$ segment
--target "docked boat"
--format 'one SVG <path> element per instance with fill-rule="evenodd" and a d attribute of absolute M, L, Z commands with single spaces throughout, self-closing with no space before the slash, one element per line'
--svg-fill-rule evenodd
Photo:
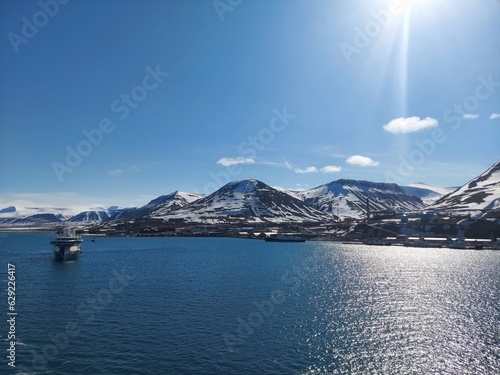
<path fill-rule="evenodd" d="M 297 235 L 287 234 L 280 234 L 278 235 L 272 235 L 265 238 L 265 241 L 270 242 L 306 242 L 306 238 Z"/>
<path fill-rule="evenodd" d="M 367 245 L 378 246 L 387 246 L 391 245 L 391 243 L 383 239 L 375 238 L 371 239 L 369 239 L 363 242 L 363 244 Z"/>
<path fill-rule="evenodd" d="M 76 234 L 76 228 L 68 227 L 63 229 L 62 235 L 57 238 L 50 243 L 54 245 L 54 254 L 57 261 L 63 261 L 72 259 L 76 258 L 81 250 L 81 245 L 83 241 L 82 237 Z"/>
<path fill-rule="evenodd" d="M 441 245 L 425 240 L 423 236 L 420 236 L 417 240 L 412 240 L 408 239 L 403 245 L 406 247 L 428 248 L 442 247 L 441 246 Z"/>
<path fill-rule="evenodd" d="M 457 240 L 459 241 L 450 242 L 449 247 L 451 249 L 466 249 L 466 246 L 464 241 Z"/>

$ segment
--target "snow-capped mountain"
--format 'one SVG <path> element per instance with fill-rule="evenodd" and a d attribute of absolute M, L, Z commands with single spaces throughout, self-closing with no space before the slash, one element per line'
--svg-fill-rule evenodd
<path fill-rule="evenodd" d="M 5 209 L 0 210 L 0 224 L 22 224 L 26 225 L 31 224 L 70 223 L 77 224 L 93 224 L 110 220 L 114 218 L 118 212 L 124 210 L 110 207 L 109 209 L 97 208 L 80 212 L 74 208 L 22 208 L 10 206 Z"/>
<path fill-rule="evenodd" d="M 362 218 L 366 217 L 366 200 L 368 197 L 370 204 L 370 209 L 372 213 L 388 211 L 401 212 L 409 212 L 423 209 L 425 205 L 420 199 L 409 194 L 396 184 L 392 183 L 380 183 L 365 181 L 349 180 L 341 179 L 300 193 L 304 198 L 304 202 L 313 207 L 327 213 L 334 214 L 338 214 L 343 217 Z"/>
<path fill-rule="evenodd" d="M 84 211 L 70 218 L 67 222 L 76 223 L 96 223 L 103 222 L 108 220 L 112 217 L 112 213 L 108 210 L 103 209 L 99 210 Z"/>
<path fill-rule="evenodd" d="M 50 224 L 92 224 L 115 221 L 120 222 L 138 219 L 158 218 L 167 219 L 182 219 L 189 222 L 214 223 L 234 220 L 239 221 L 280 223 L 289 222 L 320 222 L 331 221 L 338 215 L 342 217 L 361 218 L 366 217 L 366 202 L 368 198 L 372 214 L 391 212 L 399 213 L 420 211 L 425 209 L 490 210 L 500 210 L 500 160 L 485 172 L 454 191 L 420 183 L 403 187 L 393 184 L 341 179 L 304 191 L 292 191 L 277 187 L 272 187 L 260 181 L 253 179 L 230 182 L 212 194 L 205 196 L 177 191 L 167 195 L 163 195 L 138 208 L 121 208 L 114 206 L 107 208 L 95 208 L 81 212 L 78 208 L 30 207 L 10 206 L 0 209 L 0 226 L 17 225 L 21 226 Z M 431 202 L 442 194 L 446 194 L 429 206 L 423 203 Z"/>
<path fill-rule="evenodd" d="M 147 217 L 158 216 L 167 216 L 170 212 L 178 210 L 186 206 L 190 203 L 202 197 L 203 196 L 191 193 L 176 191 L 166 195 L 159 196 L 142 207 L 126 209 L 115 213 L 111 219 L 116 220 L 129 220 Z"/>
<path fill-rule="evenodd" d="M 37 214 L 28 216 L 27 217 L 19 216 L 7 218 L 0 218 L 0 224 L 37 224 L 56 223 L 60 223 L 65 221 L 65 217 L 61 215 L 57 214 L 46 213 Z"/>
<path fill-rule="evenodd" d="M 43 223 L 57 223 L 66 221 L 77 213 L 73 210 L 65 208 L 39 207 L 22 207 L 10 206 L 0 210 L 0 224 L 21 224 L 32 223 L 36 224 Z"/>
<path fill-rule="evenodd" d="M 413 183 L 407 186 L 401 186 L 402 189 L 409 194 L 418 198 L 422 200 L 424 204 L 429 205 L 433 203 L 445 195 L 455 190 L 457 188 L 447 188 L 430 185 L 418 182 L 420 183 Z"/>
<path fill-rule="evenodd" d="M 17 210 L 15 206 L 10 206 L 3 209 L 0 209 L 0 214 L 6 214 L 15 213 Z"/>
<path fill-rule="evenodd" d="M 178 210 L 185 207 L 191 203 L 201 198 L 203 196 L 195 194 L 177 191 L 168 195 L 162 196 L 150 202 L 146 207 L 152 208 L 150 216 L 160 216 L 165 215 L 173 211 Z"/>
<path fill-rule="evenodd" d="M 290 195 L 295 198 L 301 200 L 303 200 L 304 199 L 300 191 L 286 189 L 278 186 L 271 186 L 275 189 L 286 194 Z"/>
<path fill-rule="evenodd" d="M 442 197 L 428 208 L 435 209 L 476 210 L 500 210 L 500 160 L 479 176 L 473 179 L 454 191 Z"/>
<path fill-rule="evenodd" d="M 248 221 L 277 223 L 284 222 L 325 221 L 333 220 L 331 216 L 307 205 L 303 201 L 276 189 L 260 181 L 253 179 L 247 179 L 239 181 L 230 182 L 215 192 L 191 203 L 182 209 L 172 212 L 167 216 L 172 218 L 177 217 L 186 219 L 190 221 L 213 222 L 217 221 L 223 217 L 243 218 Z"/>

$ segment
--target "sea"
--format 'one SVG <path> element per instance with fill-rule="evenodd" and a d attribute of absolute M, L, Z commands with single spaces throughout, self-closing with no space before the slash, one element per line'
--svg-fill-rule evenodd
<path fill-rule="evenodd" d="M 500 251 L 488 251 L 368 246 L 330 242 L 278 243 L 232 238 L 180 238 L 176 237 L 122 238 L 98 237 L 95 242 L 85 237 L 79 259 L 63 263 L 55 262 L 50 242 L 56 235 L 49 233 L 0 233 L 0 278 L 3 291 L 0 298 L 0 343 L 1 349 L 0 374 L 292 374 L 500 374 Z M 15 290 L 8 291 L 8 279 L 15 279 Z"/>

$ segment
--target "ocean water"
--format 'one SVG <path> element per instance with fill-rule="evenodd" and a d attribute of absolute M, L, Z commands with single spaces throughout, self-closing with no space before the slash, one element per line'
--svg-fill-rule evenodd
<path fill-rule="evenodd" d="M 73 262 L 55 263 L 49 242 L 55 235 L 35 233 L 2 233 L 0 237 L 0 277 L 2 284 L 0 336 L 1 352 L 0 373 L 25 374 L 456 374 L 500 374 L 500 252 L 392 247 L 369 247 L 328 242 L 280 243 L 224 238 L 97 238 L 96 243 L 85 237 L 80 258 Z M 16 266 L 16 368 L 8 367 L 7 272 L 8 262 Z"/>

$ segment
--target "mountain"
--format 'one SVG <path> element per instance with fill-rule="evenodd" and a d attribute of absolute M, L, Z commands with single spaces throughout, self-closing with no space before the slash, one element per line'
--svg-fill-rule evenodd
<path fill-rule="evenodd" d="M 447 209 L 466 210 L 500 210 L 500 160 L 482 174 L 468 182 L 461 187 L 439 199 L 432 205 L 428 208 L 439 210 Z"/>
<path fill-rule="evenodd" d="M 307 205 L 303 201 L 255 179 L 246 179 L 240 181 L 230 182 L 211 194 L 195 201 L 181 209 L 170 213 L 168 218 L 183 218 L 189 221 L 207 221 L 214 222 L 226 219 L 230 216 L 236 219 L 243 219 L 255 222 L 270 222 L 274 223 L 289 222 L 302 222 L 306 221 L 321 222 L 333 220 L 331 216 Z"/>
<path fill-rule="evenodd" d="M 62 215 L 47 213 L 38 214 L 32 215 L 25 217 L 19 216 L 7 218 L 0 218 L 0 224 L 36 224 L 55 223 L 59 223 L 64 222 L 66 218 Z"/>
<path fill-rule="evenodd" d="M 1 210 L 0 211 L 0 224 L 8 225 L 13 224 L 17 225 L 53 223 L 58 223 L 66 221 L 76 213 L 72 210 L 64 208 L 27 207 L 18 207 L 10 206 Z"/>
<path fill-rule="evenodd" d="M 201 198 L 203 196 L 195 194 L 177 191 L 168 195 L 162 196 L 150 202 L 146 207 L 152 208 L 150 216 L 161 216 L 188 206 L 191 203 Z"/>
<path fill-rule="evenodd" d="M 381 183 L 365 181 L 351 180 L 342 179 L 301 192 L 305 203 L 321 211 L 332 214 L 338 214 L 343 217 L 362 218 L 366 217 L 366 199 L 368 198 L 370 202 L 370 209 L 372 213 L 390 211 L 401 213 L 420 210 L 425 207 L 424 203 L 418 198 L 407 193 L 395 183 Z"/>
<path fill-rule="evenodd" d="M 401 186 L 402 189 L 409 194 L 418 198 L 422 200 L 424 204 L 429 205 L 433 203 L 443 196 L 455 190 L 457 188 L 445 188 L 426 184 L 422 183 L 413 183 L 408 186 Z"/>
<path fill-rule="evenodd" d="M 290 195 L 295 198 L 301 200 L 303 200 L 303 198 L 301 194 L 301 191 L 291 190 L 287 189 L 277 186 L 273 186 L 273 188 L 286 194 Z"/>
<path fill-rule="evenodd" d="M 103 222 L 109 220 L 112 216 L 111 212 L 103 209 L 101 210 L 96 210 L 84 211 L 70 218 L 67 222 L 76 223 L 96 223 Z"/>
<path fill-rule="evenodd" d="M 10 206 L 3 209 L 0 209 L 0 214 L 7 213 L 13 213 L 17 211 L 16 207 L 14 206 Z"/>
<path fill-rule="evenodd" d="M 172 212 L 180 209 L 186 206 L 190 203 L 202 197 L 201 195 L 190 193 L 176 191 L 167 195 L 163 195 L 150 201 L 149 203 L 139 208 L 131 208 L 116 212 L 111 219 L 116 220 L 130 220 L 155 216 L 165 216 Z"/>
<path fill-rule="evenodd" d="M 121 222 L 139 219 L 159 218 L 164 219 L 180 219 L 190 222 L 209 223 L 237 221 L 281 223 L 318 222 L 324 223 L 333 220 L 337 214 L 343 217 L 362 218 L 366 217 L 366 200 L 369 199 L 370 209 L 373 214 L 416 212 L 426 209 L 491 210 L 500 210 L 500 160 L 486 171 L 463 186 L 451 192 L 447 189 L 419 183 L 401 187 L 395 184 L 342 179 L 304 191 L 292 191 L 277 187 L 272 187 L 260 181 L 252 179 L 230 182 L 212 194 L 205 196 L 177 191 L 161 196 L 138 208 L 121 208 L 114 206 L 107 208 L 97 208 L 80 212 L 75 208 L 33 207 L 23 207 L 11 206 L 0 209 L 0 225 L 20 225 L 20 226 L 67 223 L 84 225 L 105 222 Z M 433 202 L 429 207 L 423 203 Z"/>

